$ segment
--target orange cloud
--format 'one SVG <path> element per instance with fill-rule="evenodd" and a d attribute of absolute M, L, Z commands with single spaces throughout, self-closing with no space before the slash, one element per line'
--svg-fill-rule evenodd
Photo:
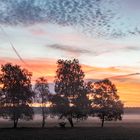
<path fill-rule="evenodd" d="M 124 105 L 128 107 L 128 106 L 133 107 L 140 107 L 140 73 L 136 73 L 136 69 L 126 68 L 119 68 L 113 67 L 105 68 L 93 67 L 85 65 L 82 66 L 82 67 L 86 75 L 86 79 L 89 79 L 94 81 L 94 79 L 96 80 L 100 79 L 109 78 L 116 86 L 118 90 L 118 95 L 119 93 L 120 98 L 124 103 Z"/>
<path fill-rule="evenodd" d="M 122 82 L 115 80 L 113 80 L 113 81 L 117 87 L 118 91 L 118 95 L 119 94 L 122 101 L 124 101 L 125 105 L 126 106 L 130 106 L 135 107 L 140 106 L 140 93 L 139 95 L 140 91 L 140 82 L 136 80 L 134 80 L 133 81 L 132 83 L 132 80 L 132 79 L 128 79 L 127 81 Z M 134 77 L 132 78 L 135 79 Z"/>
<path fill-rule="evenodd" d="M 125 106 L 131 106 L 133 107 L 140 106 L 140 80 L 138 73 L 133 73 L 134 72 L 129 69 L 119 68 L 114 67 L 104 68 L 96 67 L 85 65 L 83 63 L 82 68 L 85 73 L 85 79 L 89 79 L 92 80 L 96 79 L 96 80 L 105 78 L 110 77 L 110 79 L 116 86 L 118 90 L 118 93 L 121 99 L 125 104 Z M 4 64 L 8 62 L 12 62 L 11 63 L 20 65 L 25 68 L 32 72 L 33 72 L 32 82 L 34 83 L 37 78 L 41 76 L 45 76 L 48 78 L 48 82 L 52 83 L 54 80 L 55 73 L 57 68 L 56 61 L 58 60 L 52 59 L 45 59 L 29 60 L 25 60 L 26 64 L 26 65 L 21 62 L 18 60 L 16 59 L 4 58 L 0 60 L 0 64 Z M 132 73 L 132 74 L 128 74 L 128 73 Z M 117 76 L 120 75 L 122 76 Z"/>
<path fill-rule="evenodd" d="M 24 64 L 20 61 L 16 59 L 7 58 L 3 58 L 2 60 L 1 58 L 0 64 L 10 63 L 15 64 L 17 64 L 24 68 L 28 69 L 29 71 L 33 73 L 33 79 L 32 77 L 33 83 L 38 77 L 45 76 L 48 78 L 48 82 L 53 82 L 54 77 L 56 69 L 56 60 L 52 59 L 44 59 L 30 60 L 32 59 L 26 60 L 28 59 L 24 60 L 25 62 L 25 64 Z"/>

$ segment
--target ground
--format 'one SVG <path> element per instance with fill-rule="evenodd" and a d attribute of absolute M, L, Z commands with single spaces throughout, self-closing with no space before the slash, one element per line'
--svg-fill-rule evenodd
<path fill-rule="evenodd" d="M 51 119 L 47 119 L 46 122 L 46 127 L 45 129 L 41 129 L 41 120 L 36 119 L 36 118 L 32 121 L 20 121 L 18 125 L 18 129 L 13 129 L 12 127 L 13 123 L 11 121 L 5 120 L 0 120 L 0 140 L 140 140 L 140 117 L 139 115 L 135 116 L 133 114 L 133 118 L 131 115 L 128 119 L 128 117 L 125 117 L 123 121 L 113 122 L 105 122 L 105 124 L 104 128 L 100 128 L 101 122 L 97 119 L 92 119 L 92 118 L 85 121 L 77 122 L 74 123 L 76 127 L 71 129 L 67 121 L 65 129 L 60 128 L 58 124 L 59 122 L 58 120 L 53 118 Z"/>
<path fill-rule="evenodd" d="M 47 128 L 43 129 L 39 128 L 26 128 L 12 129 L 10 128 L 0 129 L 0 140 L 139 140 L 140 138 L 140 133 L 139 129 L 135 128 L 116 127 L 108 127 L 104 128 L 94 127 L 78 127 L 73 129 L 69 128 L 64 129 L 58 128 Z"/>

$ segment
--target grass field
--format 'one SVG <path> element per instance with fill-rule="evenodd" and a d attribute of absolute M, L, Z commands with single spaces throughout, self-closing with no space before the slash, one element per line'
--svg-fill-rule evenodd
<path fill-rule="evenodd" d="M 38 128 L 22 128 L 14 129 L 16 130 L 10 128 L 0 129 L 0 140 L 139 140 L 140 138 L 140 129 L 135 128 L 117 127 L 107 127 L 103 128 L 95 127 L 77 127 L 72 129 L 70 128 L 63 129 L 59 128 L 48 128 L 44 129 Z"/>
<path fill-rule="evenodd" d="M 71 129 L 68 123 L 67 122 L 66 127 L 65 129 L 59 128 L 58 123 L 59 122 L 57 119 L 53 119 L 49 118 L 46 121 L 46 127 L 45 129 L 41 129 L 41 121 L 39 117 L 38 116 L 32 121 L 20 121 L 18 127 L 18 129 L 12 129 L 12 122 L 7 120 L 0 120 L 0 140 L 140 140 L 140 115 L 136 115 L 130 116 L 132 115 L 128 116 L 125 116 L 123 121 L 115 122 L 105 122 L 105 127 L 103 128 L 100 127 L 100 121 L 97 119 L 93 118 L 77 123 L 75 121 L 75 128 Z"/>

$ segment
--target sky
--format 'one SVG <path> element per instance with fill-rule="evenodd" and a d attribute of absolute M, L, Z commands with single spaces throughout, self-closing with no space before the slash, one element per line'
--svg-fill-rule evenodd
<path fill-rule="evenodd" d="M 1 0 L 0 3 L 0 64 L 4 64 L 10 62 L 14 64 L 18 64 L 33 72 L 33 76 L 32 80 L 34 84 L 35 79 L 41 76 L 46 76 L 50 84 L 50 87 L 53 93 L 53 84 L 56 68 L 56 61 L 59 59 L 71 59 L 75 58 L 79 59 L 80 63 L 85 74 L 85 78 L 88 82 L 90 80 L 94 82 L 108 77 L 116 86 L 121 99 L 127 107 L 140 107 L 140 40 L 140 1 L 138 0 L 64 0 Z"/>

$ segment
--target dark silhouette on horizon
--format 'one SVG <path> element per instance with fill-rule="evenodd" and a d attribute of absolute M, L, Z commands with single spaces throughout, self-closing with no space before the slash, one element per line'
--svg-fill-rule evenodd
<path fill-rule="evenodd" d="M 54 81 L 55 85 L 55 94 L 51 94 L 49 90 L 48 82 L 46 77 L 41 77 L 37 79 L 35 85 L 31 85 L 31 80 L 32 74 L 28 70 L 24 69 L 17 65 L 13 65 L 9 63 L 1 66 L 0 83 L 1 87 L 0 92 L 0 113 L 1 117 L 12 120 L 13 122 L 13 127 L 16 128 L 18 124 L 19 119 L 29 120 L 33 119 L 34 112 L 31 106 L 33 102 L 40 103 L 42 118 L 42 128 L 44 128 L 46 123 L 46 119 L 48 115 L 53 117 L 57 116 L 61 123 L 58 124 L 62 127 L 65 127 L 66 121 L 68 121 L 71 127 L 74 127 L 73 119 L 77 121 L 86 119 L 90 116 L 92 117 L 96 117 L 100 118 L 101 122 L 101 127 L 103 127 L 105 121 L 116 121 L 122 119 L 123 109 L 123 104 L 119 98 L 116 87 L 109 79 L 105 79 L 94 83 L 90 81 L 86 83 L 84 79 L 85 75 L 80 64 L 78 59 L 68 60 L 59 59 L 57 62 L 57 67 L 55 79 Z M 48 108 L 46 105 L 49 101 L 50 105 Z"/>
<path fill-rule="evenodd" d="M 60 120 L 61 119 L 67 119 L 72 127 L 74 127 L 73 119 L 85 119 L 88 117 L 88 113 L 90 109 L 90 101 L 86 95 L 87 92 L 86 87 L 84 81 L 84 73 L 82 70 L 78 60 L 77 59 L 71 60 L 61 60 L 61 59 L 57 61 L 57 68 L 55 80 L 55 89 L 56 95 L 53 95 L 51 99 L 52 105 L 51 104 L 51 109 L 53 114 L 58 116 Z"/>
<path fill-rule="evenodd" d="M 16 128 L 18 124 L 19 119 L 29 120 L 33 118 L 33 109 L 28 105 L 32 103 L 33 94 L 32 90 L 31 79 L 32 74 L 25 69 L 23 69 L 19 66 L 17 65 L 13 65 L 9 63 L 6 64 L 1 66 L 0 83 L 1 85 L 2 83 L 1 94 L 1 100 L 0 104 L 2 109 L 3 109 L 2 114 L 1 113 L 2 117 L 9 119 L 13 121 L 13 127 Z"/>
<path fill-rule="evenodd" d="M 115 120 L 113 121 L 122 120 L 123 108 L 123 104 L 119 98 L 118 94 L 117 96 L 117 91 L 116 87 L 110 80 L 106 79 L 105 79 L 94 83 L 93 88 L 93 99 L 92 101 L 94 105 L 93 109 L 93 113 L 95 110 L 95 115 L 100 118 L 102 123 L 101 122 L 101 127 L 103 127 L 105 121 L 110 121 Z"/>

